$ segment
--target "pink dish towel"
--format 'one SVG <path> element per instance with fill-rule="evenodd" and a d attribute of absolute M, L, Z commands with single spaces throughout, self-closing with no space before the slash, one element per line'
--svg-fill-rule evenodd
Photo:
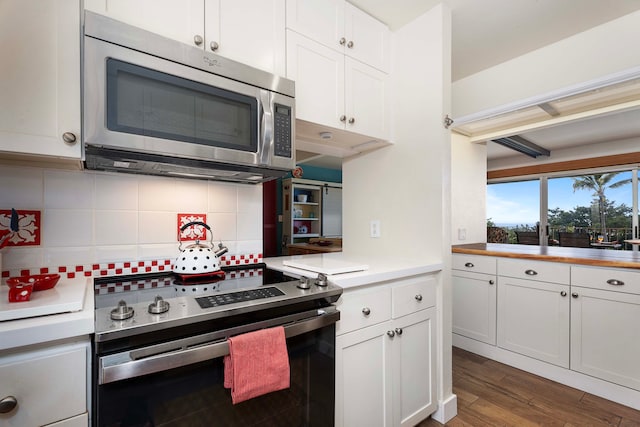
<path fill-rule="evenodd" d="M 236 404 L 258 396 L 290 387 L 290 369 L 284 327 L 279 327 L 260 330 L 228 338 L 230 354 L 224 357 L 224 388 L 231 388 L 232 402 Z"/>

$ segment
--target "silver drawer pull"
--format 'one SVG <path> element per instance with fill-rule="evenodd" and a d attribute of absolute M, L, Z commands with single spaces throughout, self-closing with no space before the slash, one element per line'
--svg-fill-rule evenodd
<path fill-rule="evenodd" d="M 15 409 L 18 403 L 16 398 L 13 396 L 7 396 L 0 400 L 0 414 L 5 414 L 9 413 Z"/>
<path fill-rule="evenodd" d="M 366 307 L 365 306 L 362 310 L 362 313 L 366 316 L 370 315 L 371 312 L 370 308 Z"/>
<path fill-rule="evenodd" d="M 466 262 L 468 263 L 465 263 L 465 267 L 470 268 L 474 267 L 474 264 L 470 262 Z"/>
<path fill-rule="evenodd" d="M 610 279 L 605 282 L 608 284 L 614 286 L 623 286 L 624 284 L 624 282 L 620 280 L 614 279 Z"/>
<path fill-rule="evenodd" d="M 415 300 L 419 302 L 422 301 L 423 297 L 421 294 L 418 294 L 414 296 Z"/>
<path fill-rule="evenodd" d="M 529 270 L 525 270 L 525 274 L 529 275 L 530 276 L 534 276 L 538 274 L 535 270 L 527 269 Z"/>

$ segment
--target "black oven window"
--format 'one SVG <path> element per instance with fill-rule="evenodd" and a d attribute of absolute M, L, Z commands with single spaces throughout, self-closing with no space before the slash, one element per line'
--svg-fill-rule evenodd
<path fill-rule="evenodd" d="M 253 152 L 257 151 L 258 101 L 255 98 L 117 60 L 107 59 L 107 128 L 114 131 L 188 142 L 217 147 Z"/>
<path fill-rule="evenodd" d="M 178 427 L 210 426 L 311 427 L 325 427 L 334 425 L 335 353 L 335 327 L 333 324 L 286 340 L 290 360 L 291 385 L 289 389 L 271 393 L 234 405 L 231 401 L 230 391 L 223 387 L 223 364 L 221 358 L 155 374 L 99 386 L 97 390 L 97 425 L 101 427 L 150 427 L 155 426 Z"/>

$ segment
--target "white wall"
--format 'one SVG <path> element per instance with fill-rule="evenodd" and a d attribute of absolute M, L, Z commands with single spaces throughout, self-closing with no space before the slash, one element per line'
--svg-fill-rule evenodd
<path fill-rule="evenodd" d="M 85 171 L 71 171 L 4 166 L 0 166 L 0 209 L 41 210 L 42 221 L 40 246 L 13 246 L 3 249 L 3 270 L 13 270 L 159 259 L 174 259 L 178 253 L 177 230 L 177 213 L 207 214 L 207 221 L 212 229 L 215 241 L 222 240 L 229 248 L 229 256 L 237 254 L 262 254 L 262 187 L 206 181 Z"/>
<path fill-rule="evenodd" d="M 640 49 L 635 48 L 635 42 L 640 39 L 640 11 L 638 11 L 503 63 L 455 82 L 453 86 L 453 117 L 456 118 L 562 89 L 640 66 Z"/>
<path fill-rule="evenodd" d="M 452 244 L 461 244 L 486 242 L 486 175 L 487 169 L 486 164 L 486 144 L 470 143 L 469 138 L 452 132 L 451 139 L 452 162 L 451 185 L 452 196 L 451 205 L 451 236 Z M 464 229 L 466 233 L 465 240 L 459 239 L 459 229 Z"/>

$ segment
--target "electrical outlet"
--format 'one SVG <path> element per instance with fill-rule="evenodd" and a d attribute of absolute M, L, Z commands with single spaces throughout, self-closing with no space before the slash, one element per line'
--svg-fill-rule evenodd
<path fill-rule="evenodd" d="M 370 223 L 370 237 L 375 238 L 379 238 L 381 235 L 380 224 L 380 220 L 371 220 Z"/>
<path fill-rule="evenodd" d="M 459 228 L 458 231 L 458 240 L 466 240 L 466 228 Z"/>

